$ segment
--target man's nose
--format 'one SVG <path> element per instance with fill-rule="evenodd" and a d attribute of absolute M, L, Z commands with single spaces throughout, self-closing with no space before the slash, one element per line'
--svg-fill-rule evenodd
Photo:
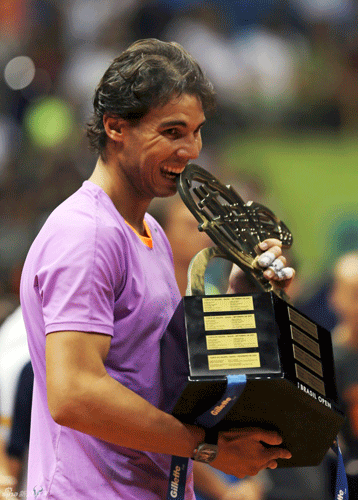
<path fill-rule="evenodd" d="M 189 160 L 198 158 L 199 155 L 202 148 L 202 144 L 201 139 L 198 135 L 198 137 L 195 137 L 189 141 L 190 140 L 186 140 L 178 149 L 177 152 L 177 156 L 183 159 Z"/>

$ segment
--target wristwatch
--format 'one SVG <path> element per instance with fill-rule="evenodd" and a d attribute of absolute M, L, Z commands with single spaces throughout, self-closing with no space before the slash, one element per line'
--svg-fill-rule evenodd
<path fill-rule="evenodd" d="M 205 429 L 205 441 L 198 444 L 196 448 L 194 449 L 192 457 L 193 460 L 206 463 L 210 463 L 217 457 L 218 451 L 218 429 Z"/>

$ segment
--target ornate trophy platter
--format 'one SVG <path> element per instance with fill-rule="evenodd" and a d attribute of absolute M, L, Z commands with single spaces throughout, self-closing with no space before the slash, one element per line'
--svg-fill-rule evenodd
<path fill-rule="evenodd" d="M 289 298 L 279 289 L 274 289 L 270 282 L 264 278 L 262 269 L 255 263 L 259 253 L 258 244 L 268 238 L 276 238 L 281 240 L 283 247 L 289 248 L 293 241 L 292 235 L 286 225 L 276 217 L 274 213 L 266 207 L 251 201 L 246 204 L 231 186 L 225 186 L 206 170 L 194 164 L 190 164 L 178 178 L 177 185 L 180 196 L 194 216 L 199 221 L 198 230 L 206 232 L 217 246 L 204 251 L 205 258 L 222 257 L 232 261 L 252 276 L 262 291 L 272 291 L 282 297 Z M 197 275 L 200 280 L 202 276 L 200 272 Z M 191 287 L 195 286 L 192 278 Z M 193 265 L 197 265 L 194 260 Z"/>

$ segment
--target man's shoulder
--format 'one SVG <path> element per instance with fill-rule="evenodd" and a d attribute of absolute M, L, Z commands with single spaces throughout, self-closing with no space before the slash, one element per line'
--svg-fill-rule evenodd
<path fill-rule="evenodd" d="M 50 215 L 44 225 L 43 228 L 45 234 L 61 234 L 70 236 L 74 238 L 98 237 L 102 238 L 108 236 L 109 239 L 114 233 L 118 237 L 118 232 L 121 233 L 125 227 L 123 219 L 117 211 L 110 200 L 100 188 L 87 181 L 74 193 L 57 207 Z"/>
<path fill-rule="evenodd" d="M 126 243 L 125 224 L 118 215 L 109 208 L 94 194 L 85 189 L 81 188 L 57 207 L 49 216 L 43 225 L 33 243 L 28 254 L 27 261 L 36 263 L 36 266 L 43 263 L 66 261 L 70 258 L 72 262 L 76 260 L 86 263 L 86 259 L 93 259 L 95 254 L 105 255 L 109 258 L 115 258 L 119 251 Z"/>

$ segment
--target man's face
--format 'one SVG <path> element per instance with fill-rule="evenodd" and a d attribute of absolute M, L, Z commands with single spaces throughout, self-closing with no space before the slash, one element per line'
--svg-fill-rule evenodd
<path fill-rule="evenodd" d="M 153 109 L 134 127 L 127 124 L 123 127 L 122 144 L 118 156 L 120 167 L 128 183 L 128 189 L 134 189 L 136 195 L 144 198 L 163 197 L 173 195 L 176 191 L 175 177 L 182 172 L 189 161 L 198 157 L 202 146 L 201 135 L 201 128 L 204 123 L 205 118 L 200 100 L 195 96 L 185 94 L 180 97 L 175 97 L 164 106 Z"/>

